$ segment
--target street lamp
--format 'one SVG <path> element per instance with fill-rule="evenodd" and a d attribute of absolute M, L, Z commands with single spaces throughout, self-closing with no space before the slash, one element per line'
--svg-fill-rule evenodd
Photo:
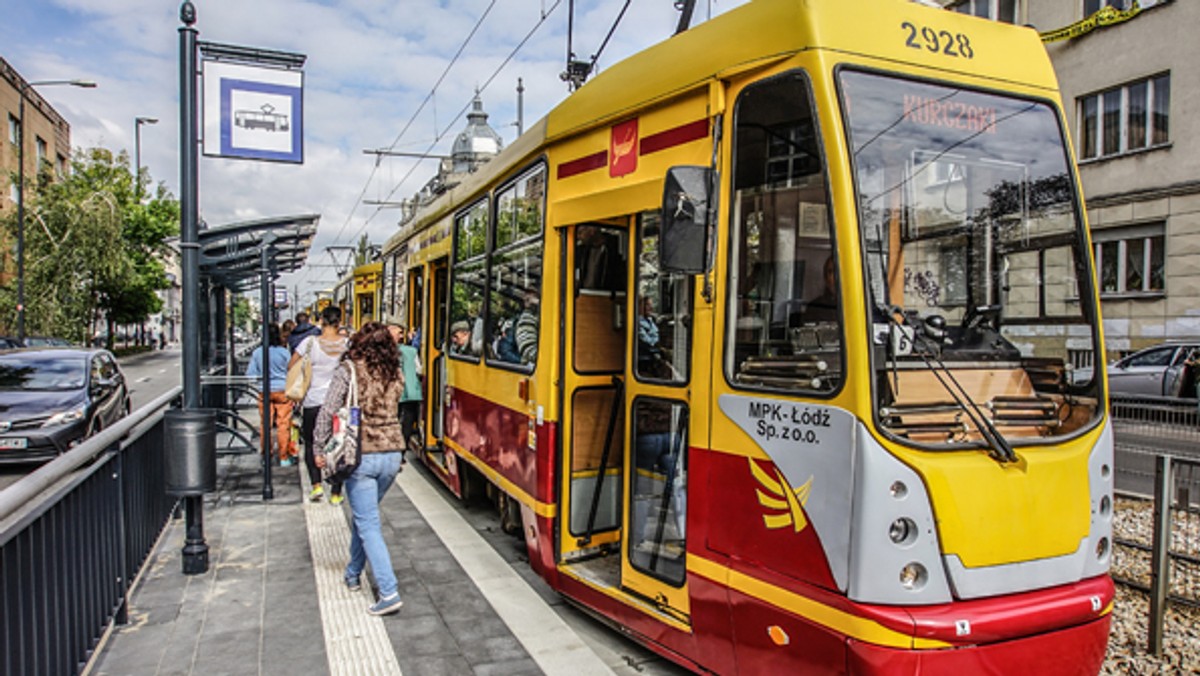
<path fill-rule="evenodd" d="M 148 117 L 137 117 L 135 120 L 135 161 L 136 169 L 135 173 L 136 179 L 136 192 L 139 203 L 141 201 L 142 193 L 141 179 L 140 142 L 140 129 L 143 124 L 148 124 L 152 125 L 158 122 L 158 118 Z"/>
<path fill-rule="evenodd" d="M 85 88 L 95 88 L 97 83 L 88 80 L 75 79 L 71 80 L 49 80 L 30 82 L 22 82 L 19 88 L 19 108 L 17 138 L 18 152 L 17 209 L 17 333 L 18 341 L 23 345 L 25 337 L 24 273 L 24 184 L 25 164 L 24 159 L 25 103 L 26 93 L 31 87 L 38 86 L 67 85 Z"/>

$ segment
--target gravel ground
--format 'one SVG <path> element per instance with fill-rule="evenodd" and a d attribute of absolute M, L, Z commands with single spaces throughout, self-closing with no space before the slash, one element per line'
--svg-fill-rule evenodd
<path fill-rule="evenodd" d="M 1200 674 L 1200 609 L 1177 604 L 1169 604 L 1164 628 L 1163 655 L 1157 658 L 1147 653 L 1149 605 L 1148 595 L 1118 582 L 1107 655 L 1101 674 Z M 1134 540 L 1149 545 L 1152 539 L 1152 502 L 1117 498 L 1114 527 L 1116 537 Z M 1112 571 L 1115 577 L 1131 579 L 1149 585 L 1149 554 L 1118 545 L 1114 551 Z M 1177 517 L 1172 538 L 1172 551 L 1200 555 L 1200 515 L 1192 512 Z M 1200 601 L 1200 566 L 1175 564 L 1172 573 L 1172 593 Z"/>

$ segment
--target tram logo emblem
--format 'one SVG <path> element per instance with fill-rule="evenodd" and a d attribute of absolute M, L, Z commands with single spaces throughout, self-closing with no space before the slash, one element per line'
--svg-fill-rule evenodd
<path fill-rule="evenodd" d="M 619 177 L 633 172 L 637 169 L 638 147 L 638 122 L 636 118 L 613 126 L 611 132 L 609 159 L 609 169 L 610 177 Z"/>
<path fill-rule="evenodd" d="M 803 509 L 808 499 L 813 481 L 812 475 L 801 487 L 793 489 L 778 469 L 773 467 L 773 475 L 760 467 L 753 459 L 748 459 L 750 470 L 760 487 L 756 491 L 758 502 L 767 511 L 763 515 L 764 525 L 769 529 L 777 529 L 791 526 L 797 534 L 809 525 Z"/>

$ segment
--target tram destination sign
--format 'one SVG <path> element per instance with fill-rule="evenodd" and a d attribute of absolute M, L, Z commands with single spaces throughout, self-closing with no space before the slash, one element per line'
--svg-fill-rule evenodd
<path fill-rule="evenodd" d="M 303 163 L 303 71 L 206 59 L 203 63 L 203 147 L 206 156 Z"/>

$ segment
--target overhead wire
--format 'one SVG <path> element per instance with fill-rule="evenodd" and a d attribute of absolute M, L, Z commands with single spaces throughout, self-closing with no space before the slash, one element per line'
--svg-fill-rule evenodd
<path fill-rule="evenodd" d="M 560 5 L 562 0 L 556 0 L 549 10 L 543 12 L 540 18 L 521 40 L 477 90 L 480 93 L 485 92 L 502 71 Z M 454 127 L 462 117 L 472 106 L 472 101 L 468 101 L 436 136 L 426 149 L 423 154 L 429 154 Z M 381 201 L 386 202 L 390 200 L 407 181 L 416 169 L 419 163 L 413 163 L 409 170 Z M 354 240 L 362 234 L 375 216 L 383 211 L 382 207 L 377 207 L 374 212 L 370 214 L 359 229 L 350 239 Z"/>
<path fill-rule="evenodd" d="M 432 99 L 450 71 L 457 62 L 480 28 L 494 7 L 497 0 L 492 0 L 477 21 L 444 69 L 430 90 L 393 141 L 388 147 L 388 151 L 394 150 L 428 103 Z M 339 241 L 353 218 L 378 170 L 378 163 L 371 171 L 363 188 L 334 239 L 335 242 Z"/>
<path fill-rule="evenodd" d="M 563 0 L 555 0 L 548 10 L 543 9 L 539 19 L 502 61 L 488 78 L 476 89 L 480 93 L 485 92 L 508 64 L 550 17 L 560 5 Z M 432 98 L 454 62 L 462 53 L 466 46 L 465 41 L 421 105 L 389 147 L 389 151 L 396 147 L 425 105 Z M 469 100 L 435 137 L 421 154 L 428 155 L 453 128 L 473 104 Z M 335 237 L 334 243 L 342 241 L 342 236 L 370 187 L 372 181 L 378 170 L 378 162 L 371 172 L 350 213 Z M 388 202 L 410 178 L 420 163 L 416 161 L 381 201 Z M 364 221 L 357 231 L 350 238 L 351 242 L 360 237 L 375 217 L 384 209 L 379 205 Z M 493 0 L 467 38 L 467 42 L 473 37 L 495 3 Z M 317 284 L 306 273 L 297 283 L 306 282 L 310 284 Z"/>

